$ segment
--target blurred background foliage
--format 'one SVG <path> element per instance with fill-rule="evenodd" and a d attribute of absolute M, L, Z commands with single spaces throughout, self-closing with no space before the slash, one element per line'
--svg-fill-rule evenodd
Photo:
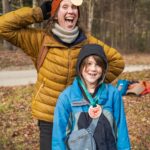
<path fill-rule="evenodd" d="M 80 9 L 80 20 L 81 26 L 89 32 L 93 33 L 92 34 L 113 47 L 117 48 L 120 51 L 125 53 L 142 52 L 146 52 L 146 53 L 150 52 L 150 48 L 149 50 L 150 44 L 150 8 L 150 0 L 87 0 L 89 1 L 84 0 L 84 2 Z M 9 11 L 11 11 L 19 8 L 24 6 L 28 6 L 33 7 L 38 6 L 45 0 L 0 0 L 0 14 L 3 14 Z M 39 27 L 43 27 L 43 24 L 42 26 Z"/>

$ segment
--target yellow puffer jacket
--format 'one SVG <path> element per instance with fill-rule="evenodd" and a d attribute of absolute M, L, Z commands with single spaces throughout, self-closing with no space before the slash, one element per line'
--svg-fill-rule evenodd
<path fill-rule="evenodd" d="M 32 102 L 32 114 L 36 119 L 52 122 L 53 120 L 53 114 L 55 106 L 58 96 L 67 86 L 71 84 L 75 75 L 75 69 L 77 57 L 79 53 L 81 47 L 87 43 L 97 43 L 104 47 L 105 52 L 108 59 L 109 65 L 108 72 L 106 76 L 106 81 L 109 82 L 113 81 L 123 70 L 124 66 L 124 62 L 122 57 L 115 49 L 111 48 L 103 43 L 92 36 L 87 36 L 86 40 L 76 45 L 71 47 L 67 47 L 57 41 L 51 36 L 47 34 L 44 39 L 44 45 L 48 47 L 48 52 L 44 61 L 38 73 L 38 77 L 35 86 Z M 8 41 L 24 50 L 24 52 L 30 56 L 35 64 L 36 65 L 38 54 L 41 47 L 44 33 L 42 30 L 26 27 L 33 23 L 43 21 L 42 10 L 38 7 L 34 8 L 22 8 L 18 10 L 11 12 L 0 17 L 0 35 Z"/>

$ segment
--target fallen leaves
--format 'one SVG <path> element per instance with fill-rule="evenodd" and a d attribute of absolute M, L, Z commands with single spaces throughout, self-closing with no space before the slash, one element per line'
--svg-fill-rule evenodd
<path fill-rule="evenodd" d="M 0 91 L 2 98 L 2 100 L 0 104 L 1 105 L 5 106 L 5 107 L 4 111 L 0 110 L 0 149 L 4 149 L 11 150 L 13 149 L 18 150 L 22 149 L 31 150 L 29 149 L 35 150 L 39 149 L 39 144 L 38 140 L 39 140 L 37 123 L 31 116 L 31 96 L 33 91 L 33 87 L 31 84 L 30 86 L 14 87 L 2 87 L 1 86 Z"/>
<path fill-rule="evenodd" d="M 8 50 L 4 49 L 6 50 L 0 50 L 0 70 L 14 70 L 14 69 L 16 70 L 33 68 L 34 66 L 32 62 L 30 57 L 25 54 L 22 50 L 18 50 L 20 49 L 13 51 L 15 50 L 10 51 L 12 50 Z"/>
<path fill-rule="evenodd" d="M 33 85 L 28 86 L 12 87 L 0 87 L 0 149 L 15 150 L 19 150 L 23 149 L 28 150 L 39 150 L 39 133 L 37 125 L 37 121 L 31 117 L 31 97 L 33 90 Z M 143 96 L 139 97 L 132 95 L 125 96 L 123 97 L 125 108 L 128 125 L 129 133 L 131 141 L 132 146 L 132 150 L 150 150 L 150 94 L 148 94 Z M 7 53 L 0 51 L 0 70 L 12 66 L 24 66 L 28 63 L 28 66 L 32 64 L 28 57 L 23 58 L 24 54 L 19 52 L 20 51 Z M 145 71 L 137 72 L 124 73 L 117 79 L 126 79 L 134 81 L 145 80 L 150 80 L 150 70 L 143 70 Z M 137 61 L 145 63 L 146 61 L 150 64 L 149 54 L 142 57 L 138 55 L 133 56 L 132 57 L 127 56 L 126 61 L 131 64 L 133 62 Z M 116 79 L 113 83 L 115 85 L 117 81 Z M 9 63 L 6 66 L 5 63 Z"/>

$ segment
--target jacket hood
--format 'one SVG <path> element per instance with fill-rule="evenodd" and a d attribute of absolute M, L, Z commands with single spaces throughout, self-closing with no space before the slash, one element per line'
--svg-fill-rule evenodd
<path fill-rule="evenodd" d="M 106 56 L 104 52 L 103 47 L 97 44 L 88 44 L 86 45 L 85 45 L 82 47 L 78 57 L 76 68 L 77 75 L 80 75 L 80 67 L 83 60 L 87 57 L 91 55 L 96 55 L 102 58 L 105 64 L 104 63 L 105 69 L 106 70 L 104 74 L 106 74 L 108 63 Z"/>

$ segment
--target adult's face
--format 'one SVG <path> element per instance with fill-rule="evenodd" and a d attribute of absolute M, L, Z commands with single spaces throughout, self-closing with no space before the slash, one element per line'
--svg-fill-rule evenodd
<path fill-rule="evenodd" d="M 78 7 L 72 4 L 70 0 L 62 0 L 61 2 L 56 16 L 55 19 L 57 19 L 59 25 L 63 28 L 69 31 L 70 31 L 75 28 L 76 25 L 78 20 L 79 15 L 78 12 Z"/>

